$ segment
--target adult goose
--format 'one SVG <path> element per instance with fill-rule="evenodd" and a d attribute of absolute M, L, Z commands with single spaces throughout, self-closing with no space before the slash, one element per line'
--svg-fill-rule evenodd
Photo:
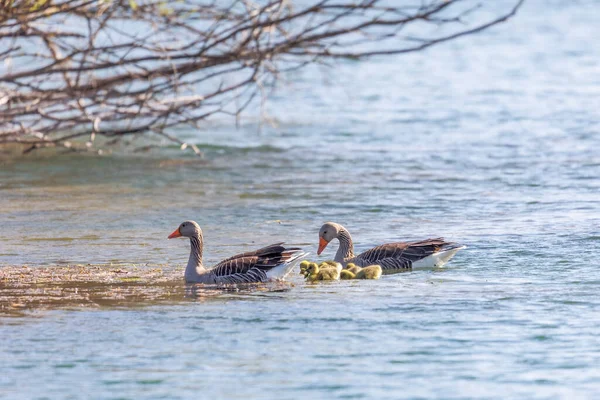
<path fill-rule="evenodd" d="M 384 273 L 388 273 L 415 268 L 428 268 L 441 266 L 451 259 L 457 251 L 466 247 L 456 243 L 446 241 L 442 238 L 436 238 L 419 241 L 390 243 L 378 246 L 355 256 L 352 239 L 348 230 L 338 223 L 326 222 L 319 231 L 319 245 L 317 255 L 321 254 L 331 240 L 338 239 L 339 247 L 335 256 L 334 260 L 346 266 L 349 262 L 361 267 L 375 264 L 380 265 Z"/>
<path fill-rule="evenodd" d="M 185 272 L 185 280 L 189 283 L 222 284 L 251 283 L 264 282 L 275 279 L 284 279 L 293 268 L 297 260 L 307 255 L 298 248 L 286 248 L 281 243 L 273 244 L 257 250 L 236 255 L 226 259 L 209 269 L 203 266 L 202 262 L 203 254 L 203 235 L 200 226 L 194 221 L 185 221 L 174 231 L 167 238 L 190 237 L 191 249 L 188 263 Z"/>

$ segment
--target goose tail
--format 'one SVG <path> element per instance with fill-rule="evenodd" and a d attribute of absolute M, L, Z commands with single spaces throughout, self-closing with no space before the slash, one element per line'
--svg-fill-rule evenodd
<path fill-rule="evenodd" d="M 453 258 L 456 253 L 460 250 L 467 248 L 467 246 L 462 244 L 454 243 L 448 243 L 443 246 L 439 251 L 431 255 L 413 263 L 412 268 L 422 268 L 441 267 Z"/>
<path fill-rule="evenodd" d="M 268 279 L 273 280 L 277 279 L 281 280 L 286 278 L 287 276 L 294 268 L 302 258 L 306 258 L 309 253 L 300 251 L 295 251 L 286 261 L 270 269 L 266 274 Z"/>

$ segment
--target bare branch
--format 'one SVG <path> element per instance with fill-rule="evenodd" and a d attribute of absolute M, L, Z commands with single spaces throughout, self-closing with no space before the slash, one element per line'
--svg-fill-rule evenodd
<path fill-rule="evenodd" d="M 525 0 L 517 0 L 509 9 L 486 20 L 491 11 L 472 0 L 408 0 L 399 5 L 384 0 L 318 0 L 295 3 L 290 0 L 181 0 L 176 2 L 121 0 L 0 0 L 0 144 L 20 143 L 26 153 L 42 147 L 61 147 L 68 151 L 97 151 L 99 136 L 111 139 L 153 133 L 202 155 L 196 146 L 179 140 L 174 133 L 182 124 L 200 128 L 205 119 L 217 114 L 232 115 L 237 121 L 258 96 L 261 109 L 281 74 L 338 58 L 358 58 L 413 52 L 485 30 L 514 16 Z"/>

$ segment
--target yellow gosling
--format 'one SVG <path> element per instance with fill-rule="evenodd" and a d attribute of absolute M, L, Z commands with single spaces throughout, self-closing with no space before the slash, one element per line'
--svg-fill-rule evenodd
<path fill-rule="evenodd" d="M 320 266 L 329 265 L 335 267 L 337 267 L 338 262 L 332 260 L 329 260 L 321 262 Z"/>
<path fill-rule="evenodd" d="M 311 262 L 305 259 L 306 263 L 303 262 L 301 266 L 301 271 L 306 272 L 312 264 L 313 265 L 318 265 L 317 263 Z"/>
<path fill-rule="evenodd" d="M 342 269 L 344 270 L 340 271 L 340 279 L 345 280 L 349 280 L 356 279 L 356 275 L 352 272 L 346 269 Z"/>
<path fill-rule="evenodd" d="M 353 263 L 348 263 L 346 266 L 346 270 L 347 270 L 351 272 L 356 275 L 362 268 L 358 266 L 357 266 Z"/>
<path fill-rule="evenodd" d="M 300 274 L 304 275 L 306 270 L 310 264 L 310 261 L 307 260 L 303 260 L 300 264 Z"/>
<path fill-rule="evenodd" d="M 380 278 L 382 274 L 382 270 L 381 266 L 377 265 L 371 265 L 361 269 L 356 275 L 356 279 L 378 279 Z"/>
<path fill-rule="evenodd" d="M 310 262 L 308 266 L 302 273 L 307 280 L 308 278 L 308 277 L 316 267 L 318 270 L 318 264 L 313 262 Z"/>
<path fill-rule="evenodd" d="M 319 264 L 319 268 L 335 268 L 337 269 L 341 264 L 334 261 L 324 261 Z"/>
<path fill-rule="evenodd" d="M 338 271 L 339 272 L 343 269 L 342 265 L 340 263 L 333 261 L 324 261 L 326 262 L 322 262 L 319 266 L 319 269 L 323 270 L 324 269 L 334 269 Z"/>
<path fill-rule="evenodd" d="M 307 268 L 302 271 L 301 272 L 307 280 L 315 280 L 317 275 L 312 272 L 316 270 L 318 271 L 318 264 L 317 264 L 313 262 L 309 262 Z M 309 276 L 312 274 L 316 276 L 314 277 L 313 277 L 309 279 Z"/>
<path fill-rule="evenodd" d="M 311 263 L 308 268 L 306 277 L 307 281 L 313 282 L 318 281 L 324 281 L 339 280 L 340 276 L 340 272 L 335 268 L 330 268 L 320 269 L 316 263 Z"/>

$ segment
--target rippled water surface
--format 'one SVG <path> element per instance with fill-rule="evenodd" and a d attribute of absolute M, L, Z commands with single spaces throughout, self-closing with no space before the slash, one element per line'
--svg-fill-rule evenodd
<path fill-rule="evenodd" d="M 283 240 L 315 252 L 319 225 L 330 220 L 343 223 L 353 235 L 359 251 L 386 241 L 442 236 L 469 245 L 444 269 L 412 272 L 370 281 L 307 285 L 294 275 L 292 289 L 279 292 L 234 293 L 197 299 L 180 296 L 177 301 L 138 308 L 126 307 L 34 312 L 25 317 L 0 317 L 0 398 L 328 398 L 597 398 L 600 393 L 600 262 L 600 23 L 598 2 L 546 2 L 530 0 L 514 20 L 485 33 L 414 55 L 344 63 L 335 69 L 309 70 L 290 79 L 268 106 L 280 125 L 259 130 L 252 123 L 235 130 L 229 121 L 214 121 L 207 131 L 181 133 L 207 153 L 203 161 L 173 149 L 143 155 L 36 157 L 2 162 L 0 170 L 0 265 L 40 267 L 70 264 L 133 264 L 139 268 L 184 269 L 189 243 L 165 238 L 184 219 L 195 219 L 204 229 L 208 262 L 261 245 Z M 333 257 L 334 244 L 321 259 Z"/>

